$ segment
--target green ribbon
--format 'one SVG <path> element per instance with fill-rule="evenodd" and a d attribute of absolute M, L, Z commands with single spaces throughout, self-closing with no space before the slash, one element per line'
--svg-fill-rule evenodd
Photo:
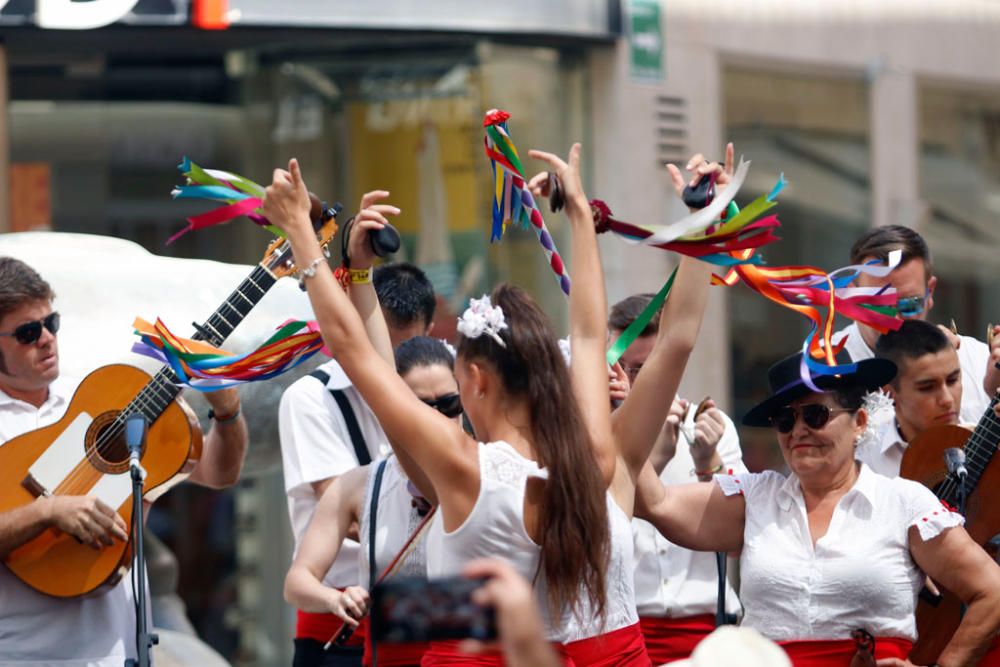
<path fill-rule="evenodd" d="M 609 365 L 614 365 L 620 358 L 625 351 L 645 329 L 656 313 L 663 305 L 671 289 L 677 273 L 676 267 L 661 289 L 653 298 L 647 306 L 619 337 L 611 348 L 606 352 L 606 358 Z"/>

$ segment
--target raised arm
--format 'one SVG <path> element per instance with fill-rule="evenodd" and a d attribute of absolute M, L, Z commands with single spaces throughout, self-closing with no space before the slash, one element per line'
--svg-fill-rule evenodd
<path fill-rule="evenodd" d="M 741 494 L 727 497 L 715 482 L 703 482 L 665 486 L 659 479 L 652 467 L 647 462 L 639 476 L 636 493 L 635 516 L 651 523 L 667 539 L 684 548 L 699 551 L 739 552 L 743 546 L 745 515 L 745 498 Z"/>
<path fill-rule="evenodd" d="M 376 203 L 390 195 L 386 190 L 376 190 L 365 194 L 362 198 L 358 214 L 354 217 L 349 229 L 348 254 L 350 259 L 351 279 L 348 293 L 364 324 L 368 338 L 380 356 L 395 369 L 394 352 L 390 335 L 372 280 L 372 272 L 376 257 L 371 248 L 369 234 L 384 227 L 388 222 L 387 216 L 396 216 L 401 212 L 396 206 Z M 430 480 L 416 462 L 403 448 L 393 447 L 397 457 L 407 476 L 432 504 L 436 504 L 436 494 Z"/>
<path fill-rule="evenodd" d="M 394 448 L 412 457 L 419 467 L 427 473 L 448 516 L 448 506 L 459 504 L 470 508 L 479 492 L 478 451 L 475 442 L 454 422 L 420 401 L 398 375 L 393 366 L 380 356 L 369 340 L 360 317 L 329 271 L 318 270 L 304 281 L 325 342 L 373 411 Z M 307 275 L 324 261 L 308 217 L 308 196 L 297 161 L 289 162 L 289 171 L 275 170 L 272 184 L 268 187 L 264 203 L 265 216 L 285 232 L 291 244 L 297 262 Z"/>
<path fill-rule="evenodd" d="M 354 217 L 349 229 L 348 254 L 350 258 L 351 280 L 348 292 L 351 300 L 365 325 L 365 329 L 369 338 L 379 355 L 391 365 L 395 365 L 392 344 L 387 326 L 371 278 L 371 274 L 376 257 L 370 246 L 369 233 L 383 228 L 388 222 L 387 216 L 397 216 L 401 210 L 392 205 L 375 203 L 389 196 L 389 191 L 375 190 L 362 196 L 358 214 Z M 367 274 L 367 281 L 362 277 Z"/>
<path fill-rule="evenodd" d="M 638 475 L 650 453 L 667 417 L 700 329 L 710 285 L 711 265 L 685 256 L 680 261 L 674 285 L 661 314 L 659 331 L 653 349 L 633 385 L 630 394 L 613 416 L 613 430 L 623 458 L 633 477 Z M 694 173 L 693 184 L 713 173 L 718 173 L 717 188 L 721 188 L 728 184 L 733 171 L 733 145 L 729 144 L 726 150 L 725 166 L 707 162 L 699 155 L 694 156 L 686 167 Z M 673 165 L 668 165 L 676 192 L 680 196 L 686 184 L 678 169 Z"/>
<path fill-rule="evenodd" d="M 574 394 L 579 404 L 592 439 L 596 457 L 606 483 L 610 484 L 614 471 L 617 453 L 611 431 L 608 371 L 605 355 L 607 340 L 607 302 L 602 270 L 591 209 L 580 179 L 580 144 L 573 144 L 567 162 L 552 154 L 534 150 L 528 152 L 530 156 L 547 162 L 558 175 L 564 187 L 565 208 L 572 230 L 572 262 L 571 269 L 572 287 L 569 300 L 571 358 L 570 373 Z"/>
<path fill-rule="evenodd" d="M 321 499 L 285 579 L 284 596 L 288 603 L 301 610 L 313 613 L 333 613 L 354 627 L 367 609 L 369 597 L 365 589 L 354 586 L 342 591 L 324 585 L 323 580 L 337 556 L 353 522 L 360 522 L 360 507 L 363 501 L 370 466 L 364 466 L 339 476 L 328 486 Z"/>

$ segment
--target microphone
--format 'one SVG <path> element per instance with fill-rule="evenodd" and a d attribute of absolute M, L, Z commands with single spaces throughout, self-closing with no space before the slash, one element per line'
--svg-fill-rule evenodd
<path fill-rule="evenodd" d="M 140 467 L 139 463 L 142 452 L 143 445 L 145 444 L 148 427 L 148 421 L 145 415 L 141 413 L 133 413 L 127 418 L 125 426 L 125 436 L 126 442 L 129 452 L 129 461 L 130 467 Z"/>
<path fill-rule="evenodd" d="M 963 479 L 969 474 L 965 465 L 966 457 L 963 449 L 955 447 L 945 449 L 944 454 L 945 463 L 949 473 Z"/>

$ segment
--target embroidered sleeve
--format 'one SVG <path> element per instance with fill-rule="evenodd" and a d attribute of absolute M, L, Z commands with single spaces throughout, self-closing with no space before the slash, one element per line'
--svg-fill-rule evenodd
<path fill-rule="evenodd" d="M 907 527 L 916 526 L 920 535 L 921 540 L 926 541 L 933 539 L 949 528 L 964 525 L 965 521 L 964 517 L 944 502 L 935 497 L 933 493 L 925 487 L 916 483 L 911 483 L 907 485 L 910 494 L 908 506 L 909 518 Z"/>
<path fill-rule="evenodd" d="M 942 502 L 936 509 L 929 508 L 915 518 L 909 525 L 917 527 L 921 540 L 927 541 L 936 537 L 946 529 L 964 525 L 965 521 L 964 517 L 956 511 L 954 511 Z"/>
<path fill-rule="evenodd" d="M 749 474 L 734 475 L 730 474 L 717 474 L 713 476 L 713 480 L 720 488 L 726 496 L 731 496 L 739 494 L 745 495 Z"/>

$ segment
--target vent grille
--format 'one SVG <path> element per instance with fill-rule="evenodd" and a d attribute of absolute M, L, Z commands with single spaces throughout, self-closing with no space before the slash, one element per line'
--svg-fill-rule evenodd
<path fill-rule="evenodd" d="M 657 156 L 658 166 L 668 163 L 679 163 L 686 159 L 689 153 L 688 144 L 688 116 L 686 99 L 674 96 L 660 95 L 656 97 L 654 126 L 656 134 Z"/>

